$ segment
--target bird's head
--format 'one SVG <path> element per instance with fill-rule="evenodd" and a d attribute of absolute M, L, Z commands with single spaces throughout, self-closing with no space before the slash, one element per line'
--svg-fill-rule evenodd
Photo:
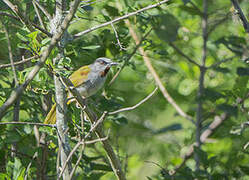
<path fill-rule="evenodd" d="M 109 59 L 104 57 L 100 57 L 99 59 L 98 57 L 92 65 L 94 70 L 101 73 L 99 74 L 103 77 L 105 77 L 109 71 L 112 66 L 118 65 L 118 63 L 114 62 Z"/>

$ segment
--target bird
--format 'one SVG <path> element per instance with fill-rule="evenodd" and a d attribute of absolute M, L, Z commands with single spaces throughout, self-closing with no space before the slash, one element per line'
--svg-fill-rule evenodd
<path fill-rule="evenodd" d="M 118 63 L 114 62 L 108 58 L 104 57 L 100 57 L 95 60 L 93 64 L 83 66 L 74 72 L 70 76 L 69 78 L 80 94 L 83 98 L 87 98 L 97 93 L 97 91 L 101 89 L 103 86 L 106 80 L 107 75 L 109 71 L 112 66 L 118 65 Z M 47 115 L 44 121 L 45 124 L 56 124 L 56 103 L 55 103 Z M 72 96 L 69 92 L 66 99 L 70 99 Z M 74 101 L 70 100 L 66 102 L 69 104 Z"/>

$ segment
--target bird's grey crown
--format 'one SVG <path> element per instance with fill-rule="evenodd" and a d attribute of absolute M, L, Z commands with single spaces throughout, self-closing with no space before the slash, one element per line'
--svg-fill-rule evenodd
<path fill-rule="evenodd" d="M 101 62 L 105 62 L 107 64 L 113 63 L 111 60 L 111 59 L 104 57 L 99 57 L 101 58 L 97 58 L 95 61 L 95 63 L 98 62 L 98 63 Z"/>

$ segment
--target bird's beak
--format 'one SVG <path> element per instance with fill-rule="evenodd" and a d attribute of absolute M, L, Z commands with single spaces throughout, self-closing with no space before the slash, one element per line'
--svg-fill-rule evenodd
<path fill-rule="evenodd" d="M 109 66 L 115 66 L 119 64 L 115 62 L 113 62 L 109 64 L 111 65 Z"/>

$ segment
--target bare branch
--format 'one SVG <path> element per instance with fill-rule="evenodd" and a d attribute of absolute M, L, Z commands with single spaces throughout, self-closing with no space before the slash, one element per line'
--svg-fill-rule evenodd
<path fill-rule="evenodd" d="M 49 20 L 50 22 L 52 19 L 52 17 L 48 12 L 45 7 L 42 6 L 38 0 L 34 0 L 32 1 L 36 3 L 36 4 L 46 16 Z"/>
<path fill-rule="evenodd" d="M 34 59 L 38 58 L 40 57 L 36 55 L 31 57 L 30 57 L 26 59 L 21 60 L 17 62 L 14 62 L 13 65 L 16 66 L 21 65 Z M 12 66 L 11 62 L 10 64 L 4 64 L 0 65 L 0 69 L 3 68 L 11 67 Z"/>
<path fill-rule="evenodd" d="M 102 142 L 107 140 L 109 135 L 109 131 L 108 130 L 107 136 L 103 138 L 100 138 L 89 141 L 86 141 L 85 144 L 92 144 L 98 142 Z"/>
<path fill-rule="evenodd" d="M 175 43 L 170 42 L 169 45 L 174 48 L 174 50 L 180 54 L 182 56 L 188 61 L 193 64 L 199 67 L 201 66 L 197 63 L 191 58 L 184 53 L 178 48 L 173 44 Z"/>
<path fill-rule="evenodd" d="M 232 56 L 232 57 L 227 58 L 220 61 L 211 65 L 209 67 L 205 67 L 208 69 L 215 68 L 219 66 L 221 64 L 234 59 L 236 56 Z"/>
<path fill-rule="evenodd" d="M 8 31 L 4 23 L 2 23 L 3 28 L 5 32 L 5 34 L 7 41 L 8 48 L 9 58 L 11 63 L 10 63 L 11 65 L 14 77 L 15 85 L 16 87 L 19 83 L 18 82 L 16 71 L 14 64 L 13 55 L 11 45 Z"/>
<path fill-rule="evenodd" d="M 197 103 L 196 122 L 196 146 L 199 148 L 201 148 L 201 138 L 200 140 L 201 133 L 201 129 L 203 118 L 203 101 L 204 85 L 204 81 L 206 70 L 206 65 L 207 49 L 208 31 L 207 33 L 208 27 L 208 0 L 203 0 L 203 9 L 202 28 L 202 34 L 203 44 L 202 55 L 201 66 L 199 66 L 200 71 L 199 82 L 199 88 L 197 94 Z M 196 170 L 199 170 L 200 163 L 200 159 L 198 153 L 195 153 Z"/>
<path fill-rule="evenodd" d="M 145 64 L 150 72 L 154 78 L 154 79 L 160 90 L 164 96 L 167 101 L 175 108 L 179 115 L 185 118 L 193 123 L 194 123 L 193 118 L 186 114 L 176 103 L 172 97 L 171 97 L 166 89 L 162 83 L 159 77 L 151 63 L 149 58 L 147 54 L 142 47 L 139 47 L 138 49 L 143 56 L 143 57 Z M 130 20 L 125 20 L 125 22 L 128 27 L 130 31 L 131 36 L 132 36 L 136 43 L 137 44 L 139 44 L 139 39 L 135 31 L 129 21 Z"/>
<path fill-rule="evenodd" d="M 98 25 L 83 31 L 74 35 L 74 38 L 77 38 L 91 32 L 103 27 L 110 25 L 125 19 L 131 16 L 133 16 L 144 11 L 157 7 L 161 5 L 170 1 L 171 0 L 164 0 L 162 1 L 161 1 L 155 4 L 147 6 L 147 7 L 141 9 L 134 12 L 132 12 L 121 17 L 115 19 L 111 21 Z"/>
<path fill-rule="evenodd" d="M 65 169 L 71 158 L 77 149 L 82 145 L 84 146 L 84 141 L 81 141 L 77 143 L 67 157 L 67 158 L 64 163 L 61 170 L 59 175 L 57 179 L 60 179 L 62 175 L 65 170 Z"/>
<path fill-rule="evenodd" d="M 94 123 L 89 131 L 85 136 L 84 139 L 86 139 L 94 130 L 95 132 L 95 130 L 100 123 L 102 123 L 105 118 L 107 114 L 107 111 L 105 111 L 102 115 L 97 121 L 98 122 Z"/>
<path fill-rule="evenodd" d="M 19 21 L 19 18 L 11 14 L 4 12 L 0 12 L 0 15 L 3 16 L 7 16 L 16 20 Z"/>
<path fill-rule="evenodd" d="M 19 10 L 17 5 L 12 4 L 9 0 L 3 0 L 4 3 L 9 6 L 9 7 L 18 17 L 23 24 L 27 26 L 27 27 L 31 32 L 35 30 L 33 28 L 31 24 L 31 23 L 28 18 L 24 18 L 26 17 L 21 13 L 23 12 Z"/>
<path fill-rule="evenodd" d="M 32 2 L 32 3 L 35 10 L 37 16 L 39 20 L 40 24 L 44 30 L 45 28 L 45 27 L 41 17 L 38 9 L 34 0 Z"/>
<path fill-rule="evenodd" d="M 246 32 L 249 33 L 249 25 L 248 21 L 239 5 L 238 1 L 236 0 L 231 0 L 231 1 L 233 5 L 235 10 L 236 10 L 236 14 L 238 14 L 238 15 L 241 20 L 243 24 L 243 26 Z"/>
<path fill-rule="evenodd" d="M 10 96 L 0 108 L 0 121 L 4 115 L 5 111 L 13 104 L 22 93 L 23 91 L 27 86 L 33 79 L 39 71 L 48 57 L 52 50 L 60 39 L 64 32 L 67 28 L 75 13 L 80 2 L 80 0 L 75 0 L 72 4 L 69 12 L 63 21 L 56 34 L 54 34 L 48 47 L 43 52 L 40 59 L 28 75 L 24 83 L 24 84 L 19 85 L 14 91 L 13 90 Z"/>
<path fill-rule="evenodd" d="M 122 66 L 117 72 L 109 83 L 108 85 L 110 86 L 115 80 L 123 69 L 128 63 L 130 59 L 131 59 L 136 52 L 143 42 L 145 40 L 152 30 L 152 27 L 142 38 L 140 41 L 133 50 L 132 53 L 129 54 Z"/>
<path fill-rule="evenodd" d="M 84 146 L 81 146 L 81 150 L 79 154 L 80 154 L 78 159 L 77 160 L 77 161 L 71 172 L 69 180 L 70 179 L 72 179 L 73 175 L 81 160 L 83 155 L 84 150 Z"/>
<path fill-rule="evenodd" d="M 87 105 L 85 101 L 77 90 L 73 85 L 71 81 L 68 79 L 61 77 L 66 85 L 66 86 L 71 94 L 73 95 L 80 106 L 86 113 L 88 117 L 92 124 L 96 123 L 98 119 L 96 114 L 92 112 L 90 108 Z M 126 179 L 124 174 L 122 170 L 120 162 L 108 140 L 108 139 L 104 141 L 102 141 L 102 143 L 104 148 L 108 156 L 109 161 L 111 165 L 112 169 L 116 176 L 118 180 L 124 180 Z M 104 133 L 102 128 L 101 123 L 97 126 L 96 127 L 95 132 L 97 136 L 101 139 L 106 137 Z"/>
<path fill-rule="evenodd" d="M 210 28 L 208 32 L 208 36 L 220 25 L 224 23 L 229 19 L 230 15 L 230 13 L 227 13 L 224 17 L 218 20 L 216 20 L 218 21 L 214 23 Z"/>
<path fill-rule="evenodd" d="M 118 46 L 119 44 L 120 50 L 125 50 L 125 48 L 121 45 L 118 34 L 112 22 L 111 25 L 113 29 L 117 42 Z"/>
<path fill-rule="evenodd" d="M 201 143 L 205 143 L 210 136 L 215 132 L 228 117 L 228 115 L 229 114 L 225 113 L 220 116 L 215 116 L 214 120 L 202 134 L 201 133 L 200 139 Z M 179 169 L 184 165 L 189 158 L 193 155 L 194 151 L 194 146 L 196 146 L 196 143 L 193 143 L 190 147 L 188 152 L 183 156 L 183 160 L 181 164 L 174 168 L 174 170 L 169 173 L 172 175 L 174 175 L 177 171 Z"/>
<path fill-rule="evenodd" d="M 56 128 L 56 125 L 54 124 L 45 124 L 41 123 L 27 122 L 0 122 L 0 125 L 17 124 L 16 125 L 20 124 L 21 125 L 34 125 L 41 126 L 45 126 L 53 128 Z"/>
<path fill-rule="evenodd" d="M 107 113 L 110 115 L 116 114 L 121 112 L 128 111 L 132 110 L 136 108 L 145 102 L 155 94 L 155 93 L 158 89 L 158 87 L 157 87 L 152 91 L 154 92 L 152 92 L 146 97 L 138 103 L 135 105 L 130 107 L 124 108 L 111 112 Z"/>
<path fill-rule="evenodd" d="M 14 77 L 14 81 L 15 85 L 13 86 L 17 87 L 19 84 L 19 82 L 17 76 L 16 70 L 14 64 L 13 55 L 12 51 L 11 44 L 8 31 L 5 24 L 3 22 L 2 24 L 3 28 L 5 32 L 5 34 L 7 41 L 9 56 Z M 13 120 L 14 122 L 18 122 L 19 120 L 20 104 L 20 98 L 17 98 L 19 99 L 15 102 L 14 106 L 13 115 Z M 14 142 L 11 146 L 12 151 L 17 149 L 17 144 Z M 15 155 L 15 153 L 13 152 L 11 154 L 13 158 Z"/>

